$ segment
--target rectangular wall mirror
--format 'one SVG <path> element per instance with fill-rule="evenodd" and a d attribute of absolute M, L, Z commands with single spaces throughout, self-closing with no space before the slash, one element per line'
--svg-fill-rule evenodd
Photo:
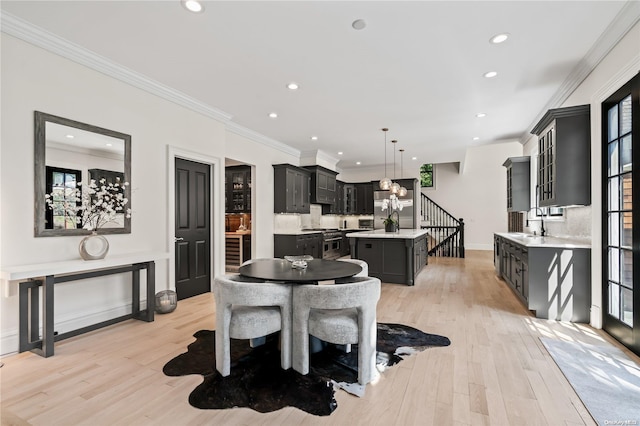
<path fill-rule="evenodd" d="M 35 110 L 35 237 L 79 235 L 88 235 L 90 231 L 81 227 L 83 226 L 62 207 L 67 203 L 80 203 L 75 197 L 75 191 L 79 183 L 88 184 L 93 178 L 97 182 L 104 178 L 106 182 L 126 182 L 130 185 L 123 188 L 124 196 L 129 200 L 125 207 L 131 209 L 131 136 L 118 132 L 44 113 Z M 131 233 L 131 220 L 125 213 L 118 213 L 115 220 L 100 228 L 99 234 Z M 46 202 L 46 194 L 50 195 L 51 207 Z"/>

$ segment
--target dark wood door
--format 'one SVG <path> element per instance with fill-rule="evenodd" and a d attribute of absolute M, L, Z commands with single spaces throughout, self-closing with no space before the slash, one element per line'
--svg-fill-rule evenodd
<path fill-rule="evenodd" d="M 205 164 L 181 159 L 175 159 L 175 188 L 176 192 L 175 233 L 176 238 L 175 247 L 175 273 L 177 295 L 180 300 L 210 291 L 210 267 L 211 263 L 210 244 L 210 166 Z"/>

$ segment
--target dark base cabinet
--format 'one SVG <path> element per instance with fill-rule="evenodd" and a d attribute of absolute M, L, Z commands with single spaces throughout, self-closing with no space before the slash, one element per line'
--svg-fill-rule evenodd
<path fill-rule="evenodd" d="M 310 234 L 300 234 L 296 235 L 284 234 L 274 234 L 274 257 L 281 258 L 288 255 L 310 255 L 317 259 L 323 259 L 322 244 L 322 233 L 312 233 Z"/>
<path fill-rule="evenodd" d="M 404 284 L 413 286 L 417 275 L 427 263 L 426 234 L 415 239 L 389 238 L 351 238 L 351 257 L 367 261 L 369 268 L 369 275 L 378 278 L 383 282 Z"/>
<path fill-rule="evenodd" d="M 590 323 L 591 291 L 591 250 L 587 248 L 538 246 L 519 244 L 507 238 L 494 235 L 494 261 L 497 274 L 503 278 L 530 311 L 538 318 L 585 323 Z"/>

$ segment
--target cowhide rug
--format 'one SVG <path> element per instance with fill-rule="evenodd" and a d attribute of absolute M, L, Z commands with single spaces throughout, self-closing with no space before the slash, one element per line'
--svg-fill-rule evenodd
<path fill-rule="evenodd" d="M 330 415 L 338 406 L 334 398 L 334 385 L 348 389 L 354 385 L 357 394 L 357 346 L 353 346 L 350 353 L 345 353 L 330 345 L 310 356 L 310 373 L 304 376 L 291 369 L 281 370 L 277 333 L 268 337 L 266 344 L 252 349 L 246 340 L 231 340 L 231 374 L 224 378 L 215 370 L 214 331 L 202 330 L 194 334 L 196 341 L 188 346 L 188 351 L 169 361 L 162 370 L 167 376 L 178 376 L 196 374 L 204 375 L 204 381 L 193 390 L 189 397 L 189 403 L 196 408 L 207 409 L 222 409 L 236 407 L 248 407 L 259 412 L 272 412 L 287 406 L 295 407 L 311 414 L 322 416 Z M 379 372 L 402 361 L 403 356 L 437 346 L 449 346 L 450 340 L 446 337 L 429 334 L 405 325 L 378 323 L 377 332 L 377 362 Z"/>

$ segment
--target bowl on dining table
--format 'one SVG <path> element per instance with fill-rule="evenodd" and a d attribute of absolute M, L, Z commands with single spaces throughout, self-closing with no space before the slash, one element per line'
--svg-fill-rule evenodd
<path fill-rule="evenodd" d="M 295 269 L 303 269 L 307 267 L 307 262 L 313 260 L 313 257 L 309 255 L 296 255 L 294 256 L 284 256 L 284 259 L 290 262 L 291 263 L 291 267 Z"/>

